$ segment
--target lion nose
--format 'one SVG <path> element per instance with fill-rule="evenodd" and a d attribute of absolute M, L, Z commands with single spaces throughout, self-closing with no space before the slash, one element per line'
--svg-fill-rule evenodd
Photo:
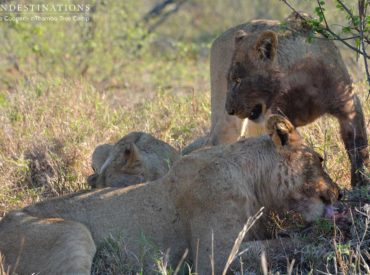
<path fill-rule="evenodd" d="M 338 199 L 339 200 L 341 200 L 343 198 L 344 194 L 345 193 L 341 190 L 339 190 Z"/>
<path fill-rule="evenodd" d="M 228 93 L 227 91 L 225 106 L 226 112 L 230 115 L 235 115 L 236 111 L 235 110 L 235 103 L 232 97 L 232 93 L 229 91 Z"/>
<path fill-rule="evenodd" d="M 235 110 L 234 109 L 231 109 L 227 110 L 227 111 L 229 115 L 234 115 L 235 114 Z"/>

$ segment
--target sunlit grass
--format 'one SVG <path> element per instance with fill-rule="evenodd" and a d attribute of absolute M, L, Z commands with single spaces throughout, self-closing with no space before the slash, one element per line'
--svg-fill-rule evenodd
<path fill-rule="evenodd" d="M 2 125 L 0 129 L 0 163 L 2 188 L 0 194 L 1 199 L 0 210 L 3 212 L 12 208 L 21 206 L 44 197 L 59 195 L 86 187 L 85 178 L 92 172 L 90 166 L 90 156 L 97 143 L 113 142 L 132 131 L 145 131 L 171 144 L 179 149 L 196 137 L 203 134 L 208 125 L 210 112 L 209 99 L 209 92 L 204 90 L 184 89 L 176 87 L 157 88 L 151 91 L 145 92 L 136 91 L 130 91 L 132 100 L 127 101 L 124 95 L 128 91 L 100 92 L 83 80 L 40 79 L 18 84 L 15 92 L 1 91 L 3 101 L 0 114 Z"/>

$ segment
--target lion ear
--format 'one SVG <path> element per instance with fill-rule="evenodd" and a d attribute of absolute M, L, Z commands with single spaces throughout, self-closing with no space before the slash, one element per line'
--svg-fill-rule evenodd
<path fill-rule="evenodd" d="M 99 145 L 95 148 L 91 158 L 91 166 L 95 173 L 100 173 L 101 169 L 103 165 L 106 161 L 112 150 L 113 146 L 114 145 L 108 144 L 103 144 Z"/>
<path fill-rule="evenodd" d="M 289 120 L 280 115 L 273 115 L 268 118 L 266 123 L 266 127 L 267 131 L 275 145 L 279 149 L 293 144 L 299 140 L 302 140 L 295 128 Z"/>
<path fill-rule="evenodd" d="M 235 35 L 235 43 L 238 43 L 244 39 L 247 35 L 247 33 L 243 30 L 238 30 Z"/>
<path fill-rule="evenodd" d="M 264 61 L 273 61 L 276 55 L 277 50 L 278 40 L 276 33 L 272 31 L 264 31 L 258 38 L 254 48 L 256 49 L 258 56 L 258 58 Z"/>
<path fill-rule="evenodd" d="M 137 147 L 134 143 L 129 143 L 131 144 L 126 145 L 126 147 L 124 151 L 125 158 L 126 160 L 126 166 L 132 166 L 136 164 L 136 162 L 140 160 L 140 156 L 139 151 Z"/>

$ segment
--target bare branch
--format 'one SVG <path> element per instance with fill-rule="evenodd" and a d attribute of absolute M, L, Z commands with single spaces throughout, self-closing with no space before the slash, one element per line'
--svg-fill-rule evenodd
<path fill-rule="evenodd" d="M 148 28 L 148 33 L 151 33 L 164 22 L 168 19 L 168 17 L 174 13 L 176 13 L 184 3 L 188 1 L 189 0 L 181 0 L 176 3 L 175 7 L 169 11 L 163 14 L 157 21 Z"/>
<path fill-rule="evenodd" d="M 155 17 L 161 14 L 162 11 L 169 5 L 174 3 L 176 1 L 174 0 L 166 0 L 154 6 L 143 18 L 144 21 L 148 21 L 151 19 L 149 18 Z"/>

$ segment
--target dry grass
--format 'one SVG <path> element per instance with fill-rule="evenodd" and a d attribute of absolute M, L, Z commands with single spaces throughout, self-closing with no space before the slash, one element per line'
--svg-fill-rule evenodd
<path fill-rule="evenodd" d="M 9 271 L 6 268 L 5 270 L 4 261 L 4 257 L 0 252 L 0 275 L 10 275 Z"/>
<path fill-rule="evenodd" d="M 294 274 L 369 274 L 370 259 L 368 249 L 370 242 L 369 228 L 370 216 L 369 208 L 370 196 L 368 195 L 366 204 L 361 205 L 360 201 L 360 197 L 351 197 L 353 203 L 343 202 L 341 206 L 347 208 L 347 212 L 346 216 L 333 221 L 322 219 L 310 225 L 305 225 L 301 223 L 298 217 L 296 218 L 290 213 L 284 218 L 274 222 L 278 224 L 278 228 L 275 232 L 278 238 L 272 241 L 260 241 L 244 244 L 245 253 L 243 256 L 244 271 L 251 272 L 266 270 L 271 274 L 279 273 Z M 260 258 L 262 250 L 266 255 L 264 267 Z M 368 193 L 370 189 L 362 190 Z M 361 200 L 364 201 L 363 196 Z"/>
<path fill-rule="evenodd" d="M 196 136 L 203 134 L 203 129 L 207 128 L 209 113 L 208 93 L 204 92 L 177 93 L 175 89 L 167 90 L 159 89 L 148 94 L 151 99 L 147 101 L 139 98 L 134 105 L 119 101 L 119 93 L 99 92 L 83 81 L 66 81 L 58 79 L 36 79 L 18 85 L 15 91 L 6 91 L 0 92 L 0 120 L 1 124 L 0 133 L 0 180 L 2 187 L 0 194 L 0 213 L 47 197 L 60 195 L 87 187 L 84 179 L 91 173 L 90 162 L 90 155 L 97 144 L 110 141 L 111 142 L 134 130 L 146 131 L 178 148 L 182 147 Z"/>
<path fill-rule="evenodd" d="M 0 213 L 37 201 L 46 197 L 57 196 L 87 187 L 84 179 L 92 172 L 90 166 L 90 155 L 96 145 L 105 142 L 111 142 L 134 130 L 146 131 L 180 149 L 196 137 L 204 134 L 209 124 L 210 107 L 208 92 L 204 91 L 178 93 L 175 88 L 165 90 L 161 89 L 149 93 L 150 101 L 137 99 L 135 105 L 119 101 L 120 95 L 115 92 L 99 92 L 84 81 L 66 81 L 59 79 L 35 79 L 25 83 L 18 84 L 15 91 L 0 91 L 0 121 L 2 126 L 0 130 L 0 180 L 2 187 L 0 194 Z M 309 143 L 325 156 L 325 165 L 331 176 L 343 187 L 348 187 L 350 181 L 349 164 L 341 138 L 336 120 L 329 117 L 325 117 L 312 124 L 301 129 L 301 133 Z M 366 88 L 364 84 L 356 84 L 356 90 L 362 96 L 365 116 L 370 117 L 370 103 L 365 100 Z"/>
<path fill-rule="evenodd" d="M 157 89 L 147 94 L 151 100 L 143 100 L 140 93 L 131 105 L 118 92 L 100 92 L 83 80 L 66 81 L 59 79 L 40 79 L 19 83 L 14 91 L 0 91 L 0 149 L 0 181 L 2 185 L 0 193 L 0 214 L 15 208 L 50 197 L 60 195 L 88 187 L 84 179 L 91 173 L 90 160 L 91 152 L 98 143 L 113 141 L 135 129 L 151 133 L 180 149 L 196 137 L 202 135 L 208 127 L 210 111 L 209 94 L 204 90 L 179 92 L 176 88 Z M 259 250 L 251 255 L 246 252 L 241 263 L 242 270 L 249 272 L 262 272 L 267 268 L 271 273 L 280 272 L 290 272 L 354 273 L 366 272 L 370 260 L 368 252 L 363 249 L 369 245 L 368 227 L 369 213 L 365 204 L 370 203 L 369 188 L 348 192 L 346 206 L 351 208 L 353 218 L 350 225 L 347 223 L 334 225 L 330 222 L 323 220 L 302 230 L 300 221 L 291 217 L 275 219 L 274 236 L 288 235 L 290 244 L 284 239 L 285 246 L 266 247 L 266 266 L 261 270 Z M 348 187 L 350 179 L 349 164 L 339 133 L 337 121 L 327 116 L 300 130 L 314 148 L 325 156 L 325 164 L 331 176 L 343 187 Z M 144 255 L 131 255 L 125 248 L 123 240 L 110 239 L 100 247 L 94 262 L 93 274 L 127 274 L 135 271 L 141 273 L 145 266 Z M 166 254 L 161 254 L 146 240 L 143 245 L 145 254 L 158 259 L 158 265 L 150 268 L 162 274 L 172 274 L 175 268 L 168 266 Z M 355 88 L 362 97 L 366 118 L 370 117 L 370 104 L 365 100 L 366 88 L 364 84 L 358 83 Z M 178 270 L 178 274 L 188 274 L 191 266 L 186 261 Z M 137 266 L 127 266 L 126 257 L 137 257 Z"/>

